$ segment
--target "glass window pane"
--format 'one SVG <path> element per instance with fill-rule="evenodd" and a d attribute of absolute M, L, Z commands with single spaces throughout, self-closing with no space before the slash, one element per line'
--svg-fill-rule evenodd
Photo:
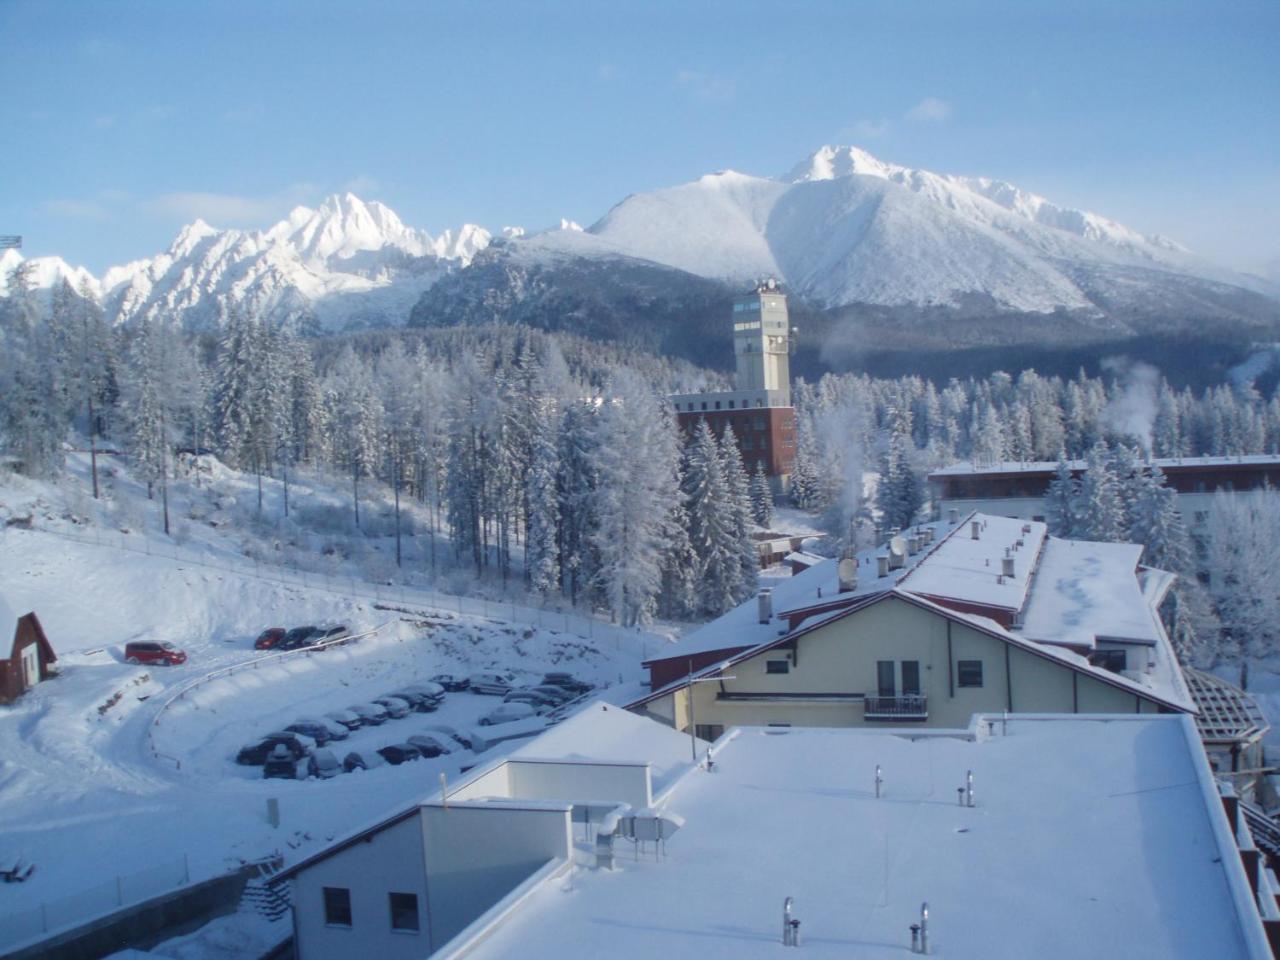
<path fill-rule="evenodd" d="M 919 695 L 920 691 L 919 661 L 902 661 L 902 691 L 904 695 Z"/>
<path fill-rule="evenodd" d="M 352 926 L 352 919 L 349 888 L 322 888 L 325 916 L 325 923 L 329 925 Z"/>
<path fill-rule="evenodd" d="M 893 661 L 877 661 L 878 685 L 878 695 L 882 697 L 891 697 L 896 695 L 895 676 L 895 665 Z"/>
<path fill-rule="evenodd" d="M 418 899 L 416 894 L 394 892 L 389 895 L 390 901 L 391 925 L 393 930 L 410 931 L 419 931 Z"/>

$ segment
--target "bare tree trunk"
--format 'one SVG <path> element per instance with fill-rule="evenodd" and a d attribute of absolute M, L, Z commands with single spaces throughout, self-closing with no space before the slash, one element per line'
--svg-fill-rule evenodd
<path fill-rule="evenodd" d="M 395 528 L 396 550 L 396 562 L 398 568 L 402 566 L 401 535 L 400 508 L 400 467 L 398 457 L 395 463 L 395 480 L 394 484 L 395 498 Z"/>

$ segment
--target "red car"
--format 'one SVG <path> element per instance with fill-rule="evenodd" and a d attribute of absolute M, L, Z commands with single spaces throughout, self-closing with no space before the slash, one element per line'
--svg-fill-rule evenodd
<path fill-rule="evenodd" d="M 131 642 L 126 644 L 124 655 L 126 662 L 133 664 L 155 663 L 173 666 L 182 664 L 187 661 L 187 654 L 169 642 Z"/>
<path fill-rule="evenodd" d="M 285 636 L 285 628 L 279 627 L 272 627 L 266 629 L 259 635 L 254 644 L 255 649 L 264 650 L 275 648 Z"/>

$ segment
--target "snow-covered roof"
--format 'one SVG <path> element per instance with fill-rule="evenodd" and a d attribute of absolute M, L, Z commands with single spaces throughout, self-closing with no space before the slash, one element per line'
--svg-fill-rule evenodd
<path fill-rule="evenodd" d="M 807 567 L 811 567 L 823 562 L 828 559 L 819 555 L 803 551 L 794 551 L 784 556 L 784 562 L 789 564 L 799 562 Z"/>
<path fill-rule="evenodd" d="M 719 742 L 714 773 L 692 770 L 679 780 L 663 808 L 684 820 L 661 856 L 617 857 L 614 871 L 576 870 L 571 881 L 549 880 L 527 893 L 465 950 L 474 959 L 558 960 L 569 953 L 620 960 L 722 956 L 773 958 L 781 946 L 783 898 L 794 897 L 802 950 L 810 957 L 897 958 L 909 954 L 910 930 L 927 900 L 933 949 L 957 960 L 1035 957 L 1048 960 L 1095 956 L 1142 956 L 1178 960 L 1270 957 L 1267 942 L 1192 722 L 1185 717 L 1127 715 L 1110 717 L 1022 717 L 974 729 L 906 737 L 884 730 L 740 728 Z M 973 771 L 975 807 L 958 806 L 955 795 Z M 877 765 L 884 771 L 883 799 L 875 799 L 873 783 Z"/>
<path fill-rule="evenodd" d="M 1022 633 L 1031 639 L 1092 649 L 1099 639 L 1124 640 L 1153 645 L 1159 640 L 1154 616 L 1136 574 L 1144 547 L 1140 544 L 1091 542 L 1050 538 L 1044 549 L 1033 589 L 1024 613 Z"/>
<path fill-rule="evenodd" d="M 937 477 L 1017 474 L 1056 473 L 1058 461 L 1003 461 L 978 464 L 970 462 L 960 462 L 932 471 L 929 478 Z M 1150 465 L 1158 466 L 1165 472 L 1199 468 L 1235 466 L 1280 466 L 1280 455 L 1272 454 L 1207 457 L 1154 458 L 1149 461 Z M 1088 466 L 1085 460 L 1069 460 L 1068 465 L 1071 470 L 1083 470 Z"/>
<path fill-rule="evenodd" d="M 877 547 L 861 551 L 855 556 L 858 562 L 858 582 L 854 590 L 843 593 L 839 591 L 837 560 L 825 559 L 791 577 L 770 581 L 774 618 L 787 611 L 809 607 L 828 600 L 849 599 L 882 593 L 891 588 L 923 559 L 955 525 L 939 521 L 920 525 L 920 529 L 934 528 L 934 542 L 916 553 L 906 556 L 904 568 L 891 571 L 887 577 L 878 577 L 876 558 L 885 549 Z M 661 651 L 650 660 L 661 660 L 713 651 L 753 647 L 776 639 L 783 628 L 775 619 L 763 624 L 759 622 L 758 599 L 752 598 Z"/>
<path fill-rule="evenodd" d="M 977 540 L 973 538 L 971 522 L 966 522 L 953 531 L 938 546 L 901 584 L 915 593 L 987 606 L 1016 610 L 1023 606 L 1035 566 L 1036 558 L 1047 535 L 1047 528 L 1044 523 L 976 513 L 970 520 L 979 527 Z M 1003 560 L 1007 555 L 1013 558 L 1014 575 L 1010 577 L 1003 576 Z"/>

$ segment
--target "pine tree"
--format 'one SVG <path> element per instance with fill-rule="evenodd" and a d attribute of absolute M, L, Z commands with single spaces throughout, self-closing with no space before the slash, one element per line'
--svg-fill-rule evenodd
<path fill-rule="evenodd" d="M 1079 496 L 1078 484 L 1072 474 L 1071 468 L 1064 458 L 1059 458 L 1054 479 L 1050 482 L 1045 498 L 1045 514 L 1049 533 L 1054 536 L 1066 539 L 1077 537 L 1076 522 L 1076 506 Z"/>
<path fill-rule="evenodd" d="M 1188 576 L 1192 574 L 1192 555 L 1189 537 L 1182 517 L 1177 507 L 1177 493 L 1167 485 L 1163 472 L 1155 465 L 1148 474 L 1139 476 L 1137 496 L 1134 501 L 1128 540 L 1145 545 L 1144 564 Z"/>
<path fill-rule="evenodd" d="M 752 533 L 752 507 L 749 481 L 732 427 L 726 424 L 724 433 L 719 442 L 720 452 L 726 484 L 729 494 L 729 503 L 739 562 L 738 579 L 734 589 L 735 600 L 740 603 L 755 594 L 758 585 L 759 555 Z"/>
<path fill-rule="evenodd" d="M 1098 441 L 1089 451 L 1086 469 L 1081 481 L 1076 519 L 1080 526 L 1076 535 L 1082 539 L 1109 542 L 1124 541 L 1128 532 L 1118 481 L 1112 467 L 1109 448 L 1105 441 Z"/>
<path fill-rule="evenodd" d="M 739 600 L 742 570 L 740 544 L 735 528 L 735 518 L 718 442 L 704 419 L 699 424 L 688 447 L 683 475 L 691 543 L 698 558 L 698 609 L 708 616 L 718 616 L 733 608 Z"/>
<path fill-rule="evenodd" d="M 914 521 L 924 501 L 922 485 L 911 464 L 909 456 L 909 421 L 899 418 L 890 428 L 887 448 L 881 458 L 876 500 L 883 527 L 907 528 Z"/>
<path fill-rule="evenodd" d="M 760 527 L 768 529 L 773 525 L 773 500 L 770 482 L 761 465 L 758 461 L 751 478 L 750 491 L 753 521 Z"/>
<path fill-rule="evenodd" d="M 555 420 L 553 401 L 546 399 L 538 404 L 538 416 L 531 421 L 532 436 L 530 441 L 531 461 L 524 479 L 524 488 L 527 505 L 525 560 L 530 588 L 544 596 L 549 596 L 560 588 L 560 565 L 558 530 L 561 519 L 556 490 L 556 479 L 559 467 L 559 458 L 554 430 Z"/>

